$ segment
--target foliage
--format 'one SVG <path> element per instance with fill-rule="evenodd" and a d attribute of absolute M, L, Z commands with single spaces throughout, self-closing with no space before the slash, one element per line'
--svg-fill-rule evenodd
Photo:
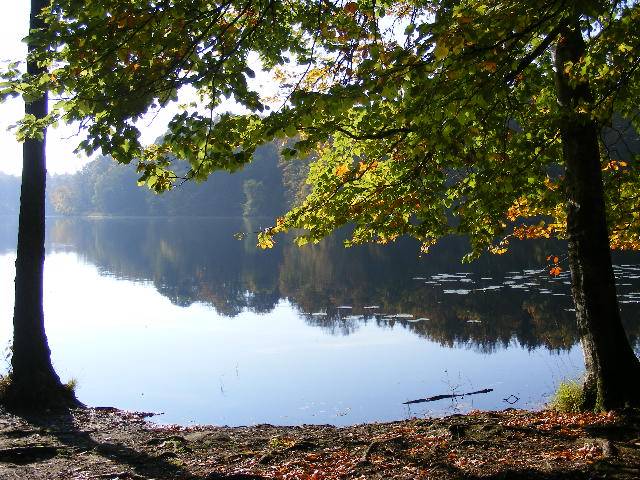
<path fill-rule="evenodd" d="M 563 413 L 578 413 L 583 410 L 584 398 L 583 388 L 581 383 L 576 381 L 566 381 L 560 383 L 556 392 L 550 402 L 549 406 L 556 411 Z"/>
<path fill-rule="evenodd" d="M 302 202 L 257 235 L 260 247 L 274 247 L 274 234 L 301 228 L 299 243 L 316 242 L 347 222 L 355 225 L 346 245 L 368 242 L 389 243 L 406 234 L 420 240 L 423 252 L 449 234 L 469 235 L 472 259 L 485 251 L 505 253 L 511 240 L 570 236 L 577 317 L 583 331 L 587 368 L 623 368 L 636 377 L 640 368 L 619 322 L 608 248 L 640 249 L 640 163 L 623 141 L 640 127 L 640 3 L 636 0 L 531 0 L 355 0 L 224 0 L 217 2 L 202 0 L 55 0 L 41 12 L 47 28 L 30 32 L 30 64 L 39 63 L 38 74 L 23 74 L 15 64 L 5 68 L 0 96 L 19 94 L 28 100 L 49 91 L 56 97 L 50 116 L 38 119 L 27 114 L 18 127 L 18 138 L 41 137 L 45 128 L 56 121 L 77 122 L 87 135 L 79 147 L 89 153 L 99 150 L 124 164 L 134 161 L 141 183 L 160 193 L 186 180 L 201 181 L 217 169 L 234 173 L 250 161 L 258 145 L 280 138 L 283 158 L 313 157 L 307 179 L 312 191 Z M 165 107 L 187 86 L 198 100 L 174 116 L 165 135 L 155 145 L 143 146 L 136 123 L 144 115 Z M 272 69 L 282 85 L 281 103 L 271 112 L 268 99 L 261 97 L 254 68 Z M 611 374 L 610 385 L 597 385 L 598 397 L 607 394 L 606 405 L 617 406 L 638 398 L 636 390 L 629 391 Z M 247 109 L 245 115 L 216 114 L 215 109 L 230 97 Z M 592 315 L 612 326 L 609 331 L 587 319 Z M 248 184 L 247 195 L 257 197 L 257 184 Z M 602 208 L 601 182 L 605 186 L 606 216 Z M 175 159 L 185 159 L 189 167 L 177 168 Z M 585 247 L 587 233 L 593 237 L 593 249 Z M 555 262 L 549 273 L 559 275 L 562 269 Z M 605 304 L 606 318 L 592 305 Z"/>
<path fill-rule="evenodd" d="M 99 156 L 74 174 L 54 175 L 47 177 L 47 215 L 161 216 L 266 216 L 274 218 L 284 212 L 304 196 L 306 173 L 308 169 L 308 161 L 283 161 L 279 155 L 275 145 L 270 144 L 257 148 L 251 163 L 233 175 L 225 172 L 218 172 L 205 183 L 197 185 L 188 182 L 176 187 L 164 195 L 156 195 L 147 189 L 136 187 L 137 174 L 134 165 L 118 165 L 111 157 Z M 20 194 L 20 178 L 0 173 L 0 215 L 17 215 L 19 206 Z M 261 198 L 246 196 L 245 183 L 254 181 L 262 184 Z M 253 206 L 245 212 L 244 208 L 250 199 Z"/>
<path fill-rule="evenodd" d="M 72 175 L 60 175 L 49 177 L 48 214 L 77 215 L 143 216 L 265 216 L 275 217 L 286 210 L 284 183 L 294 184 L 297 180 L 289 178 L 279 162 L 279 157 L 273 144 L 257 148 L 252 162 L 240 172 L 233 174 L 218 172 L 204 184 L 198 185 L 188 182 L 163 195 L 157 195 L 147 189 L 136 187 L 137 174 L 133 165 L 120 166 L 108 157 L 99 157 L 88 164 L 80 171 Z M 248 187 L 253 182 L 262 186 L 255 191 Z M 17 195 L 14 200 L 17 206 Z"/>
<path fill-rule="evenodd" d="M 243 205 L 243 214 L 246 216 L 259 216 L 262 212 L 261 206 L 265 203 L 267 197 L 263 183 L 252 179 L 244 181 L 243 188 L 246 201 Z"/>
<path fill-rule="evenodd" d="M 78 120 L 89 136 L 80 146 L 89 153 L 100 149 L 124 164 L 136 159 L 140 180 L 156 191 L 168 190 L 183 178 L 202 180 L 215 170 L 235 171 L 249 161 L 257 146 L 276 137 L 296 139 L 283 145 L 282 154 L 289 158 L 317 153 L 307 178 L 313 192 L 260 237 L 263 246 L 273 245 L 272 235 L 295 227 L 304 230 L 299 242 L 317 241 L 347 221 L 357 225 L 348 244 L 367 242 L 387 243 L 405 234 L 421 240 L 425 252 L 440 237 L 450 234 L 470 234 L 474 256 L 486 249 L 498 254 L 507 250 L 510 239 L 562 237 L 566 226 L 566 197 L 559 132 L 565 113 L 557 106 L 551 47 L 567 24 L 579 20 L 588 50 L 578 63 L 565 64 L 565 73 L 575 82 L 588 81 L 594 101 L 577 107 L 574 113 L 595 120 L 617 148 L 601 149 L 612 247 L 639 248 L 640 232 L 639 162 L 624 149 L 620 138 L 638 126 L 639 85 L 640 9 L 636 1 L 600 1 L 568 2 L 561 0 L 370 1 L 330 2 L 262 0 L 257 2 L 177 0 L 173 2 L 57 0 L 44 14 L 50 29 L 30 35 L 44 46 L 37 54 L 50 73 L 30 79 L 13 66 L 6 71 L 5 94 L 31 94 L 47 87 L 59 97 L 47 122 Z M 200 101 L 173 117 L 168 133 L 157 145 L 143 147 L 135 122 L 142 114 L 166 106 L 184 86 L 194 88 Z M 256 53 L 265 69 L 275 68 L 284 83 L 283 104 L 273 112 L 252 81 L 249 54 Z M 213 109 L 231 96 L 251 113 L 238 116 L 224 114 L 214 121 Z M 32 135 L 42 126 L 25 117 L 19 134 Z M 190 167 L 184 174 L 176 171 L 172 158 L 186 159 Z M 614 111 L 625 120 L 615 123 Z M 301 78 L 298 67 L 307 66 Z"/>
<path fill-rule="evenodd" d="M 339 61 L 334 63 L 339 80 L 324 92 L 300 92 L 293 97 L 291 110 L 267 120 L 274 123 L 294 116 L 299 122 L 297 129 L 315 141 L 325 141 L 308 179 L 315 189 L 302 206 L 289 212 L 270 233 L 297 226 L 307 231 L 300 242 L 316 241 L 337 226 L 353 220 L 357 225 L 351 242 L 389 242 L 406 233 L 421 240 L 425 251 L 438 238 L 451 233 L 471 234 L 475 256 L 486 248 L 495 253 L 505 253 L 509 239 L 564 237 L 566 200 L 559 132 L 564 113 L 557 106 L 549 44 L 558 36 L 558 28 L 578 14 L 587 36 L 589 52 L 580 65 L 565 66 L 575 80 L 587 76 L 596 98 L 587 114 L 598 121 L 603 129 L 623 132 L 630 127 L 612 124 L 612 111 L 624 112 L 637 127 L 637 56 L 631 53 L 628 42 L 636 42 L 640 12 L 635 2 L 613 3 L 599 11 L 577 12 L 562 2 L 462 2 L 414 2 L 404 44 L 380 41 L 375 37 L 349 38 L 339 46 L 360 55 L 358 64 L 340 68 Z M 609 216 L 613 248 L 637 248 L 640 223 L 637 213 L 638 162 L 623 162 L 610 150 L 604 149 L 603 168 L 609 199 Z M 354 17 L 354 28 L 361 17 Z"/>
<path fill-rule="evenodd" d="M 304 11 L 305 5 L 271 0 L 214 2 L 195 0 L 149 2 L 138 0 L 99 0 L 88 2 L 63 0 L 54 2 L 42 12 L 48 26 L 47 30 L 30 32 L 30 40 L 41 45 L 41 50 L 34 53 L 39 62 L 47 66 L 49 72 L 36 78 L 21 73 L 14 63 L 7 67 L 2 95 L 21 94 L 27 99 L 47 89 L 58 97 L 50 115 L 40 123 L 25 116 L 18 131 L 19 138 L 36 134 L 40 129 L 61 119 L 67 122 L 79 121 L 89 136 L 79 147 L 87 152 L 101 151 L 124 163 L 138 158 L 141 181 L 158 191 L 166 190 L 177 177 L 167 174 L 171 156 L 187 160 L 194 166 L 185 177 L 202 181 L 213 168 L 235 171 L 250 160 L 256 144 L 245 147 L 236 141 L 240 132 L 245 131 L 252 120 L 224 115 L 215 121 L 212 110 L 225 98 L 231 98 L 252 111 L 262 111 L 266 108 L 247 82 L 256 75 L 248 64 L 249 52 L 258 51 L 263 66 L 268 67 L 287 62 L 283 52 L 302 53 L 304 43 L 291 28 L 289 20 Z M 133 123 L 149 110 L 159 109 L 177 99 L 178 89 L 187 86 L 195 89 L 199 100 L 207 109 L 206 113 L 199 112 L 187 105 L 172 121 L 170 130 L 160 145 L 145 149 L 139 141 L 139 130 Z M 209 135 L 215 123 L 216 135 Z"/>

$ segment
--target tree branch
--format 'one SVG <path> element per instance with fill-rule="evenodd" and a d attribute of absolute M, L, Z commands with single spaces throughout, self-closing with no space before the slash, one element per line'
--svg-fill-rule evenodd
<path fill-rule="evenodd" d="M 541 44 L 520 60 L 518 67 L 505 77 L 505 79 L 507 84 L 512 84 L 519 75 L 536 59 L 542 54 L 557 37 L 563 29 L 567 26 L 568 22 L 565 18 L 545 37 Z"/>

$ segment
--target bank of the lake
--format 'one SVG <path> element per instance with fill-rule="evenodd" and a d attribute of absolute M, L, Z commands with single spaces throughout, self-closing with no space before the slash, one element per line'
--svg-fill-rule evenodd
<path fill-rule="evenodd" d="M 640 411 L 629 411 L 605 415 L 583 414 L 560 414 L 550 411 L 507 410 L 500 412 L 477 412 L 440 418 L 413 419 L 389 423 L 362 424 L 348 427 L 313 425 L 287 427 L 267 425 L 243 427 L 193 426 L 159 426 L 145 420 L 146 414 L 126 412 L 110 408 L 75 410 L 71 414 L 22 417 L 0 412 L 0 479 L 182 479 L 198 480 L 231 479 L 414 479 L 418 478 L 449 479 L 501 478 L 506 479 L 636 479 L 640 477 Z"/>

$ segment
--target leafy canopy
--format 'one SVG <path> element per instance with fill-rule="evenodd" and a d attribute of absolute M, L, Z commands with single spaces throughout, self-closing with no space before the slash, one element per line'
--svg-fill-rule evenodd
<path fill-rule="evenodd" d="M 444 234 L 469 234 L 474 255 L 486 249 L 503 254 L 511 238 L 563 237 L 565 229 L 566 199 L 559 128 L 566 113 L 557 104 L 552 53 L 562 28 L 578 20 L 586 43 L 586 54 L 577 62 L 563 65 L 572 81 L 588 82 L 594 100 L 578 105 L 575 113 L 596 120 L 603 130 L 602 159 L 612 247 L 640 249 L 639 165 L 626 142 L 639 124 L 640 8 L 637 1 L 489 0 L 436 1 L 418 0 L 393 1 L 289 0 L 231 1 L 67 0 L 54 2 L 45 13 L 49 30 L 32 33 L 41 43 L 40 57 L 50 71 L 36 80 L 9 69 L 4 92 L 29 94 L 47 87 L 59 98 L 48 121 L 79 121 L 89 135 L 80 147 L 90 152 L 100 149 L 124 164 L 136 158 L 142 181 L 158 192 L 171 188 L 180 177 L 203 179 L 219 168 L 233 171 L 249 161 L 256 146 L 277 137 L 288 138 L 281 153 L 289 158 L 313 156 L 308 182 L 313 189 L 308 197 L 258 237 L 262 247 L 272 245 L 272 235 L 293 228 L 303 229 L 299 242 L 316 241 L 345 223 L 355 224 L 350 242 L 388 242 L 406 234 L 421 240 L 425 250 Z M 194 88 L 201 101 L 175 116 L 164 139 L 153 146 L 141 146 L 135 120 L 151 109 L 164 107 L 185 85 Z M 265 69 L 276 69 L 283 83 L 283 102 L 276 110 L 268 110 L 268 102 L 248 80 L 255 75 L 248 62 L 253 51 Z M 231 96 L 251 112 L 245 115 L 224 115 L 214 121 L 212 109 Z M 189 170 L 182 176 L 168 169 L 171 154 L 188 162 Z M 26 117 L 21 126 L 22 135 L 31 135 L 43 126 Z"/>

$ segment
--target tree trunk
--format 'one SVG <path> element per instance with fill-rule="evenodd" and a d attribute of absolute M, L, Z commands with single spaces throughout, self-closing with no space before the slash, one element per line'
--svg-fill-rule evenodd
<path fill-rule="evenodd" d="M 561 111 L 560 126 L 566 175 L 567 211 L 567 230 L 572 281 L 572 292 L 575 305 L 578 328 L 584 354 L 586 371 L 584 387 L 586 409 L 607 410 L 640 403 L 640 364 L 633 351 L 622 325 L 617 300 L 615 282 L 610 252 L 599 150 L 599 127 L 588 113 L 579 113 L 577 106 L 588 106 L 593 101 L 588 82 L 571 80 L 565 70 L 566 61 L 577 62 L 585 53 L 586 48 L 577 19 L 562 31 L 555 51 L 556 84 L 557 96 Z"/>
<path fill-rule="evenodd" d="M 15 284 L 14 331 L 9 381 L 3 393 L 4 404 L 13 409 L 27 409 L 69 406 L 77 403 L 72 392 L 62 384 L 52 365 L 44 325 L 43 302 L 43 280 L 45 228 L 45 185 L 46 175 L 45 132 L 40 139 L 26 139 L 23 146 L 23 166 L 20 205 Z M 47 96 L 46 92 L 39 98 L 25 103 L 25 113 L 34 115 L 39 120 L 47 115 Z M 43 0 L 31 0 L 30 30 L 44 26 L 37 16 L 47 2 Z M 27 71 L 30 75 L 40 75 L 46 71 L 28 56 Z M 29 43 L 29 53 L 34 48 Z"/>

